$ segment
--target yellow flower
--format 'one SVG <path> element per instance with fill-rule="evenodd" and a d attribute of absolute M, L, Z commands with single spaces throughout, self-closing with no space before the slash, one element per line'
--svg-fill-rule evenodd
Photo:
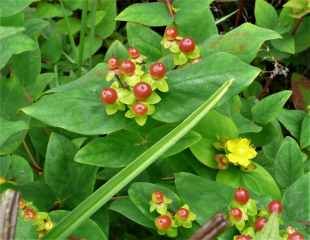
<path fill-rule="evenodd" d="M 227 151 L 226 157 L 228 158 L 229 162 L 233 163 L 235 165 L 239 165 L 246 168 L 247 167 L 251 164 L 251 159 L 255 158 L 257 154 L 257 153 L 254 148 L 250 145 L 250 141 L 248 139 L 244 138 L 236 138 L 238 139 L 233 139 L 226 141 L 225 146 L 226 151 Z"/>

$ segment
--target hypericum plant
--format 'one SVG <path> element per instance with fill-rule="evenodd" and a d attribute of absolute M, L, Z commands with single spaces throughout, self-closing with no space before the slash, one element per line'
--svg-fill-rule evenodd
<path fill-rule="evenodd" d="M 110 81 L 114 80 L 111 87 L 103 89 L 101 93 L 101 100 L 105 105 L 106 113 L 110 115 L 114 114 L 118 111 L 126 111 L 125 116 L 128 118 L 134 118 L 137 123 L 142 126 L 146 123 L 147 117 L 155 112 L 155 105 L 161 100 L 160 96 L 156 93 L 156 90 L 163 92 L 167 92 L 169 89 L 166 74 L 166 68 L 163 63 L 157 62 L 149 66 L 149 69 L 144 63 L 145 57 L 141 55 L 137 48 L 128 48 L 128 54 L 131 59 L 127 60 L 120 60 L 112 56 L 107 62 L 109 70 L 105 80 Z"/>
<path fill-rule="evenodd" d="M 161 44 L 171 52 L 173 56 L 173 60 L 175 65 L 183 65 L 189 62 L 194 63 L 198 62 L 199 61 L 201 57 L 199 48 L 191 37 L 185 37 L 179 36 L 176 27 L 172 26 L 166 28 L 164 36 L 161 42 Z"/>
<path fill-rule="evenodd" d="M 177 209 L 175 213 L 173 214 L 171 209 L 168 206 L 172 204 L 172 200 L 166 197 L 164 193 L 160 191 L 156 191 L 151 194 L 150 208 L 150 212 L 156 210 L 159 215 L 155 220 L 155 226 L 159 235 L 166 235 L 172 238 L 177 237 L 178 233 L 178 227 L 188 228 L 192 228 L 192 222 L 196 220 L 196 215 L 192 212 L 187 204 L 184 205 Z"/>
<path fill-rule="evenodd" d="M 230 205 L 228 214 L 231 224 L 236 227 L 240 234 L 234 236 L 234 240 L 247 240 L 262 239 L 266 227 L 267 229 L 267 224 L 274 224 L 268 222 L 272 221 L 271 218 L 276 218 L 278 223 L 282 223 L 284 221 L 282 220 L 283 204 L 278 200 L 274 200 L 270 201 L 266 207 L 257 207 L 258 204 L 256 200 L 252 199 L 247 189 L 240 187 L 234 190 L 234 198 Z M 296 239 L 304 239 L 303 235 L 293 228 L 289 227 L 285 230 L 281 230 L 281 239 L 286 240 L 293 240 L 296 235 Z M 280 228 L 279 224 L 270 227 L 276 228 Z"/>

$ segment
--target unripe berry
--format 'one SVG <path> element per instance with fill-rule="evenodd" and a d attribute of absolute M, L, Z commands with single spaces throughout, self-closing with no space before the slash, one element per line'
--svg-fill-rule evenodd
<path fill-rule="evenodd" d="M 241 235 L 237 236 L 236 240 L 252 240 L 252 237 L 248 235 Z"/>
<path fill-rule="evenodd" d="M 185 208 L 181 208 L 177 210 L 176 214 L 180 219 L 185 220 L 188 218 L 189 214 L 189 210 Z"/>
<path fill-rule="evenodd" d="M 134 63 L 132 61 L 128 60 L 124 60 L 124 62 L 123 60 L 120 66 L 120 69 L 121 73 L 126 75 L 131 76 L 135 73 L 135 69 L 136 67 Z"/>
<path fill-rule="evenodd" d="M 110 70 L 114 70 L 118 68 L 119 63 L 117 59 L 118 58 L 112 57 L 109 59 L 108 60 L 108 67 Z"/>
<path fill-rule="evenodd" d="M 159 63 L 155 63 L 151 65 L 149 70 L 150 74 L 152 77 L 153 78 L 158 80 L 159 79 L 163 78 L 165 76 L 166 72 L 166 68 L 164 64 L 157 62 Z"/>
<path fill-rule="evenodd" d="M 101 93 L 101 101 L 106 104 L 114 104 L 116 101 L 118 97 L 116 90 L 112 88 L 105 88 L 107 89 L 103 89 Z"/>
<path fill-rule="evenodd" d="M 159 191 L 155 191 L 157 192 L 153 192 L 152 195 L 152 202 L 157 203 L 155 204 L 160 204 L 164 202 L 164 193 L 163 193 Z"/>
<path fill-rule="evenodd" d="M 165 215 L 164 215 L 157 217 L 155 220 L 155 224 L 157 228 L 157 229 L 161 230 L 165 230 L 169 229 L 172 225 L 172 221 L 170 217 L 171 216 Z"/>
<path fill-rule="evenodd" d="M 258 231 L 262 230 L 267 222 L 267 219 L 263 217 L 260 217 L 256 219 L 255 224 L 254 226 L 256 231 Z"/>
<path fill-rule="evenodd" d="M 298 232 L 296 231 L 288 235 L 288 240 L 304 240 L 304 236 Z"/>
<path fill-rule="evenodd" d="M 132 110 L 136 115 L 143 116 L 147 113 L 148 109 L 148 107 L 143 103 L 136 103 L 132 106 Z"/>
<path fill-rule="evenodd" d="M 184 53 L 190 53 L 194 51 L 196 45 L 193 39 L 189 38 L 185 38 L 180 41 L 179 46 L 180 50 Z"/>
<path fill-rule="evenodd" d="M 129 56 L 134 59 L 135 59 L 139 58 L 140 54 L 141 53 L 137 50 L 139 49 L 133 48 L 129 48 L 128 51 Z"/>
<path fill-rule="evenodd" d="M 165 36 L 167 39 L 167 40 L 171 41 L 175 40 L 178 34 L 176 28 L 174 27 L 167 27 L 165 31 Z"/>
<path fill-rule="evenodd" d="M 144 82 L 139 82 L 141 83 L 137 83 L 133 88 L 133 91 L 136 98 L 136 99 L 140 100 L 144 100 L 149 97 L 152 93 L 152 89 L 150 85 L 149 84 Z"/>
<path fill-rule="evenodd" d="M 239 221 L 242 219 L 242 215 L 243 215 L 242 211 L 238 208 L 232 208 L 230 211 L 230 215 L 234 220 Z"/>
<path fill-rule="evenodd" d="M 239 188 L 236 189 L 234 195 L 235 201 L 242 205 L 246 204 L 248 201 L 250 197 L 249 192 L 244 188 L 239 187 Z"/>
<path fill-rule="evenodd" d="M 281 202 L 277 200 L 275 200 L 271 201 L 268 205 L 268 209 L 269 213 L 275 213 L 280 214 L 282 212 L 283 208 L 282 204 Z"/>

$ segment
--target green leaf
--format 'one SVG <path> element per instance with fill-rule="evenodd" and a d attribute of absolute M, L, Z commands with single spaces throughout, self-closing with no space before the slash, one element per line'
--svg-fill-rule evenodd
<path fill-rule="evenodd" d="M 106 61 L 111 57 L 115 57 L 119 59 L 124 59 L 128 58 L 128 53 L 127 49 L 120 41 L 116 40 L 110 45 L 110 46 L 107 51 L 105 55 L 105 61 Z"/>
<path fill-rule="evenodd" d="M 161 40 L 161 36 L 157 33 L 153 31 L 149 28 L 139 24 L 129 23 L 127 23 L 126 27 L 129 46 L 137 48 L 141 53 L 143 55 L 147 57 L 150 61 L 154 61 L 160 58 L 161 56 L 161 46 L 160 42 Z"/>
<path fill-rule="evenodd" d="M 261 27 L 272 29 L 274 29 L 277 24 L 278 20 L 278 15 L 275 8 L 265 0 L 257 0 L 255 3 L 255 13 L 256 25 L 260 26 Z"/>
<path fill-rule="evenodd" d="M 235 167 L 231 167 L 227 170 L 219 171 L 216 178 L 218 182 L 228 185 L 235 188 L 239 186 L 242 186 L 248 189 L 252 192 L 258 195 L 267 195 L 275 199 L 281 199 L 281 193 L 275 181 L 272 177 L 263 167 L 256 163 L 256 168 L 252 171 L 245 172 Z"/>
<path fill-rule="evenodd" d="M 24 52 L 12 58 L 12 68 L 14 73 L 25 89 L 29 91 L 35 84 L 35 82 L 37 78 L 41 71 L 41 54 L 39 46 L 35 50 L 31 51 Z"/>
<path fill-rule="evenodd" d="M 310 146 L 310 115 L 306 115 L 302 123 L 301 133 L 300 138 L 300 143 L 302 148 L 306 148 Z"/>
<path fill-rule="evenodd" d="M 310 208 L 309 210 L 310 202 L 310 194 L 306 194 L 309 192 L 310 172 L 301 177 L 285 191 L 282 202 L 284 206 L 285 211 L 283 213 L 283 219 L 285 224 L 295 227 L 299 230 L 307 230 L 308 227 L 303 223 L 309 220 Z"/>
<path fill-rule="evenodd" d="M 18 215 L 17 220 L 16 230 L 15 235 L 15 239 L 37 239 L 38 236 L 37 235 L 36 229 L 34 225 L 31 221 L 24 219 L 25 218 L 20 216 L 22 215 Z"/>
<path fill-rule="evenodd" d="M 26 159 L 17 155 L 9 155 L 1 157 L 0 158 L 0 176 L 6 179 L 6 180 L 13 181 L 17 184 L 25 184 L 33 181 L 33 172 Z"/>
<path fill-rule="evenodd" d="M 155 143 L 173 128 L 170 126 L 160 126 L 162 127 L 157 127 L 147 133 L 143 132 L 139 133 L 135 132 L 121 131 L 117 132 L 105 137 L 96 139 L 92 141 L 80 150 L 75 157 L 75 161 L 80 163 L 93 165 L 102 167 L 117 168 L 126 166 L 144 151 Z M 198 133 L 190 132 L 171 148 L 163 157 L 167 157 L 179 153 L 201 139 Z M 120 151 L 120 146 L 122 147 L 122 151 Z"/>
<path fill-rule="evenodd" d="M 25 29 L 22 27 L 10 27 L 0 26 L 0 40 L 1 40 L 5 38 L 10 37 L 24 31 Z"/>
<path fill-rule="evenodd" d="M 252 109 L 252 115 L 255 122 L 259 123 L 264 125 L 271 122 L 271 121 L 275 120 L 282 110 L 284 105 L 287 101 L 291 95 L 292 92 L 287 90 L 288 91 L 283 91 L 267 96 L 257 103 L 256 103 Z"/>
<path fill-rule="evenodd" d="M 273 214 L 269 217 L 268 221 L 262 230 L 263 231 L 258 232 L 255 238 L 257 240 L 267 240 L 265 239 L 272 240 L 281 240 L 279 229 L 279 217 L 277 214 Z"/>
<path fill-rule="evenodd" d="M 73 207 L 83 200 L 93 192 L 97 169 L 94 167 L 82 165 L 74 162 L 73 157 L 77 150 L 76 146 L 68 139 L 60 135 L 53 133 L 50 138 L 47 149 L 46 158 L 44 166 L 44 177 L 45 181 L 51 188 L 54 191 L 60 202 L 65 202 L 69 208 Z"/>
<path fill-rule="evenodd" d="M 310 47 L 310 16 L 305 16 L 303 21 L 302 22 L 300 27 L 295 35 L 295 45 L 296 53 L 302 52 Z"/>
<path fill-rule="evenodd" d="M 27 123 L 23 121 L 9 121 L 1 117 L 0 118 L 0 127 L 1 131 L 0 140 L 0 155 L 9 154 L 15 151 L 18 147 L 24 138 L 27 131 L 29 127 L 28 128 L 28 123 Z"/>
<path fill-rule="evenodd" d="M 278 50 L 282 52 L 293 54 L 295 54 L 296 51 L 295 46 L 295 40 L 293 36 L 289 34 L 287 34 L 283 35 L 283 38 L 279 39 L 278 39 L 271 41 L 272 46 L 276 48 Z"/>
<path fill-rule="evenodd" d="M 81 239 L 96 240 L 108 240 L 108 239 L 105 234 L 95 222 L 89 219 L 87 219 L 78 229 L 73 232 L 71 236 L 77 238 Z M 69 211 L 60 210 L 56 210 L 49 213 L 49 217 L 50 216 L 52 221 L 56 224 L 69 214 Z M 67 239 L 65 238 L 58 238 L 61 239 Z"/>
<path fill-rule="evenodd" d="M 97 35 L 98 35 L 103 39 L 107 38 L 108 37 L 114 32 L 116 25 L 116 23 L 115 18 L 117 13 L 116 4 L 116 0 L 100 0 L 102 1 L 98 1 L 98 10 L 101 10 L 105 12 L 105 14 L 103 18 L 99 24 L 97 24 L 95 30 Z"/>
<path fill-rule="evenodd" d="M 1 54 L 0 59 L 0 69 L 2 69 L 8 61 L 13 55 L 19 54 L 26 51 L 30 51 L 35 49 L 38 47 L 37 46 L 36 42 L 27 36 L 23 34 L 19 33 L 21 34 L 17 34 L 10 37 L 5 38 L 1 40 L 0 41 L 0 50 Z"/>
<path fill-rule="evenodd" d="M 131 199 L 119 199 L 117 200 L 112 202 L 112 203 L 109 208 L 111 210 L 117 212 L 131 220 L 145 227 L 150 228 L 154 228 L 154 222 L 148 218 L 142 213 L 140 211 L 130 200 Z"/>
<path fill-rule="evenodd" d="M 280 147 L 276 156 L 274 164 L 275 172 L 275 177 L 277 181 L 282 188 L 287 188 L 296 181 L 299 177 L 303 175 L 304 171 L 303 162 L 303 154 L 300 149 L 297 142 L 291 137 L 286 137 L 283 141 Z"/>
<path fill-rule="evenodd" d="M 99 188 L 96 191 L 77 207 L 62 221 L 55 228 L 50 231 L 46 237 L 46 239 L 56 239 L 60 237 L 66 237 L 86 219 L 99 209 L 103 205 L 113 197 L 117 193 L 155 161 L 181 138 L 189 132 L 205 115 L 209 110 L 213 108 L 216 104 L 223 96 L 225 94 L 233 81 L 229 81 L 224 84 L 206 101 L 195 111 L 191 114 L 181 123 L 164 137 L 147 150 L 126 167 L 117 174 L 112 177 L 109 181 Z"/>
<path fill-rule="evenodd" d="M 261 46 L 265 41 L 275 39 L 282 38 L 278 33 L 271 30 L 259 27 L 249 23 L 245 23 L 240 26 L 229 32 L 224 35 L 212 37 L 207 40 L 202 50 L 202 55 L 208 56 L 212 53 L 217 52 L 227 52 L 233 54 L 237 56 L 242 60 L 246 62 L 251 62 L 256 56 Z"/>
<path fill-rule="evenodd" d="M 81 30 L 81 21 L 78 19 L 74 17 L 68 17 L 67 20 L 70 27 L 70 32 L 73 36 Z M 65 19 L 61 19 L 55 23 L 55 29 L 58 33 L 67 35 L 69 34 L 66 21 Z"/>
<path fill-rule="evenodd" d="M 73 13 L 69 10 L 67 9 L 63 9 L 66 11 L 64 12 L 60 4 L 52 3 L 42 2 L 40 3 L 39 3 L 36 9 L 36 15 L 41 18 L 50 18 L 59 17 L 63 17 L 65 16 L 64 13 L 68 16 L 69 16 Z"/>
<path fill-rule="evenodd" d="M 0 1 L 0 16 L 2 17 L 6 17 L 14 15 L 20 12 L 29 5 L 36 0 L 9 0 L 7 1 Z M 0 52 L 2 52 L 1 50 Z"/>
<path fill-rule="evenodd" d="M 141 3 L 133 4 L 128 7 L 119 14 L 116 18 L 116 20 L 121 21 L 125 21 L 138 23 L 149 26 L 164 26 L 172 24 L 173 19 L 172 18 L 169 14 L 167 8 L 164 3 L 158 3 L 160 2 L 156 3 Z"/>
<path fill-rule="evenodd" d="M 239 134 L 250 133 L 257 133 L 261 131 L 262 131 L 262 127 L 256 124 L 252 121 L 244 117 L 241 113 L 233 111 L 231 114 L 232 116 L 232 118 L 236 125 L 238 129 Z"/>
<path fill-rule="evenodd" d="M 169 92 L 168 92 L 162 96 L 162 101 L 156 105 L 156 112 L 152 117 L 157 120 L 167 122 L 174 122 L 179 121 L 192 111 L 203 102 L 205 98 L 211 95 L 221 84 L 229 79 L 235 79 L 234 83 L 221 102 L 221 103 L 229 99 L 239 93 L 253 81 L 259 73 L 259 69 L 253 67 L 240 61 L 237 57 L 226 53 L 219 53 L 205 57 L 201 62 L 187 66 L 183 68 L 174 71 L 168 72 L 168 76 Z"/>
<path fill-rule="evenodd" d="M 302 122 L 306 114 L 304 111 L 298 110 L 291 110 L 285 109 L 279 114 L 278 119 L 283 126 L 288 130 L 293 137 L 298 138 L 299 138 L 301 130 Z"/>
<path fill-rule="evenodd" d="M 175 175 L 176 178 L 175 182 L 178 194 L 190 207 L 193 212 L 197 215 L 197 220 L 199 224 L 203 224 L 211 217 L 217 212 L 225 211 L 227 207 L 231 200 L 233 193 L 233 189 L 220 183 L 213 181 L 187 173 L 179 173 Z M 206 205 L 206 203 L 210 203 L 205 207 L 201 207 Z"/>
<path fill-rule="evenodd" d="M 41 49 L 42 57 L 43 61 L 47 61 L 53 63 L 55 63 L 60 60 L 62 54 L 63 48 L 62 36 L 56 31 L 54 31 L 47 35 L 48 38 L 41 44 Z"/>
<path fill-rule="evenodd" d="M 85 37 L 84 42 L 84 48 L 83 59 L 84 61 L 90 57 L 97 52 L 100 47 L 101 47 L 102 43 L 102 39 L 98 38 L 99 37 L 93 38 L 89 35 Z M 78 47 L 79 50 L 80 46 L 80 44 Z"/>
<path fill-rule="evenodd" d="M 211 12 L 209 3 L 208 5 L 205 0 L 176 0 L 172 3 L 176 9 L 175 23 L 181 36 L 189 36 L 193 38 L 198 44 L 202 42 L 211 36 L 218 34 L 217 30 L 212 12 Z"/>

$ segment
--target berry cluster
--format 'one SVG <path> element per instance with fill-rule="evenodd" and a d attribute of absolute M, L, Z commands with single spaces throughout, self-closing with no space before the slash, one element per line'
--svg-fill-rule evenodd
<path fill-rule="evenodd" d="M 128 48 L 128 54 L 131 59 L 124 60 L 120 60 L 112 56 L 108 61 L 108 65 L 109 71 L 105 80 L 110 81 L 114 80 L 111 86 L 102 90 L 101 95 L 101 100 L 106 106 L 106 112 L 109 116 L 119 111 L 123 111 L 127 110 L 125 114 L 126 118 L 134 118 L 137 123 L 142 126 L 147 122 L 147 116 L 152 114 L 156 111 L 154 105 L 161 101 L 160 96 L 155 91 L 166 92 L 169 90 L 166 74 L 166 68 L 163 63 L 157 62 L 150 65 L 147 69 L 144 63 L 145 57 L 135 48 Z"/>
<path fill-rule="evenodd" d="M 155 220 L 155 226 L 159 235 L 166 235 L 169 237 L 176 237 L 178 233 L 178 227 L 191 228 L 192 226 L 192 222 L 196 220 L 196 215 L 192 212 L 190 210 L 189 206 L 185 204 L 180 208 L 173 214 L 169 209 L 169 206 L 172 202 L 172 200 L 165 196 L 163 192 L 157 191 L 152 193 L 150 204 L 150 212 L 156 211 L 159 215 Z"/>
<path fill-rule="evenodd" d="M 173 54 L 174 64 L 178 66 L 179 65 L 183 65 L 189 62 L 194 63 L 198 62 L 201 58 L 200 53 L 200 51 L 195 42 L 192 38 L 188 37 L 183 37 L 179 36 L 176 28 L 174 27 L 167 27 L 165 31 L 164 37 L 162 41 L 161 42 L 164 47 L 165 48 L 169 49 L 169 51 Z"/>
<path fill-rule="evenodd" d="M 32 224 L 36 227 L 37 235 L 38 233 L 38 238 L 41 239 L 53 228 L 53 223 L 50 218 L 47 212 L 40 212 L 31 204 L 33 203 L 25 202 L 22 198 L 19 202 L 19 207 L 21 211 L 21 216 L 25 219 L 32 222 Z"/>
<path fill-rule="evenodd" d="M 268 221 L 269 216 L 272 214 L 276 214 L 280 218 L 283 210 L 283 206 L 281 202 L 277 200 L 273 200 L 268 204 L 267 208 L 257 209 L 256 201 L 250 198 L 249 192 L 245 188 L 241 188 L 236 189 L 234 195 L 234 199 L 231 204 L 229 210 L 229 219 L 232 224 L 237 228 L 241 235 L 234 236 L 234 240 L 250 240 L 255 239 L 255 234 L 263 229 Z M 294 229 L 290 228 L 285 232 L 283 234 L 283 239 L 292 240 L 304 240 L 304 237 L 298 232 Z"/>

